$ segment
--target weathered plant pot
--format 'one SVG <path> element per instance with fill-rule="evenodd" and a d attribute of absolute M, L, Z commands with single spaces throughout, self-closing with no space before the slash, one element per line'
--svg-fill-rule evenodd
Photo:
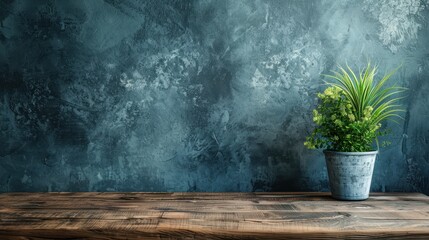
<path fill-rule="evenodd" d="M 331 192 L 333 198 L 341 200 L 364 200 L 368 198 L 371 184 L 375 160 L 378 151 L 362 152 L 339 152 L 324 150 L 328 173 Z"/>

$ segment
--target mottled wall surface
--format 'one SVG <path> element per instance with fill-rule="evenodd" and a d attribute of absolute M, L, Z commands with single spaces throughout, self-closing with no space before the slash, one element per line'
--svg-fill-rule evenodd
<path fill-rule="evenodd" d="M 336 1 L 300 0 L 198 0 L 194 1 L 172 0 L 82 0 L 64 1 L 28 0 L 24 1 L 0 0 L 0 191 L 308 191 L 326 191 L 328 187 L 326 168 L 321 151 L 307 150 L 302 143 L 312 127 L 311 110 L 315 105 L 315 93 L 323 88 L 321 74 L 334 69 L 336 65 L 348 63 L 355 68 L 363 66 L 369 58 L 380 65 L 380 74 L 399 65 L 403 66 L 393 79 L 400 85 L 410 87 L 409 96 L 403 103 L 407 109 L 405 120 L 399 124 L 387 123 L 393 130 L 390 140 L 392 145 L 382 150 L 377 162 L 372 187 L 372 191 L 418 191 L 429 193 L 429 0 Z"/>

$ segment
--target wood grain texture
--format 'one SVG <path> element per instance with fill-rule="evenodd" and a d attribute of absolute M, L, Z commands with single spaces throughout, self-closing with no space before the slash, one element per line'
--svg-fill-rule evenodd
<path fill-rule="evenodd" d="M 368 200 L 353 202 L 332 200 L 327 193 L 101 193 L 86 192 L 82 193 L 0 193 L 0 239 L 215 239 L 380 239 L 429 239 L 429 197 L 419 193 L 373 194 Z"/>

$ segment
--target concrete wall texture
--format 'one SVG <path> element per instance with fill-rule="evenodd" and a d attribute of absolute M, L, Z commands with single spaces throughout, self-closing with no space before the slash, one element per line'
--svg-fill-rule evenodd
<path fill-rule="evenodd" d="M 416 191 L 429 193 L 429 0 L 334 0 L 164 0 L 20 0 L 0 0 L 0 192 L 21 191 L 328 191 L 326 166 L 321 151 L 304 149 L 303 141 L 313 126 L 311 112 L 316 103 L 315 94 L 324 88 L 321 73 L 327 73 L 346 62 L 354 68 L 363 67 L 368 59 L 379 65 L 379 75 L 403 64 L 392 80 L 410 89 L 408 96 L 403 102 L 406 112 L 400 124 L 387 123 L 393 132 L 387 139 L 393 143 L 382 150 L 376 162 L 372 191 Z"/>

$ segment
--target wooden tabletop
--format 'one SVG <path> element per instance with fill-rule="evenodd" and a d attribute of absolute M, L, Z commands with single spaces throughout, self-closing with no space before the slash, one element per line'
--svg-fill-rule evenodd
<path fill-rule="evenodd" d="M 373 194 L 367 201 L 339 201 L 331 199 L 327 193 L 105 193 L 86 192 L 82 193 L 0 193 L 0 239 L 155 239 L 336 239 L 367 239 L 371 238 L 406 239 L 429 239 L 429 197 L 419 193 Z"/>

